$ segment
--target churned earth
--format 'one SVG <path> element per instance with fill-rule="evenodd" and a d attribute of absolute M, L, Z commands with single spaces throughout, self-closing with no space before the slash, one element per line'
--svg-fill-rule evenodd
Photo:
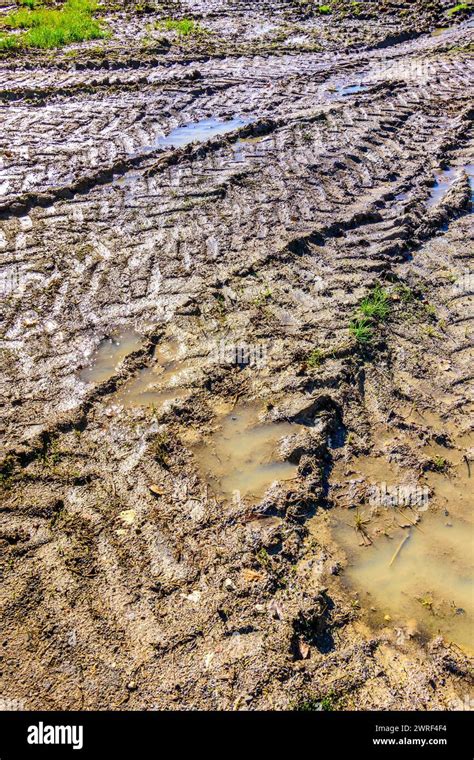
<path fill-rule="evenodd" d="M 108 36 L 51 50 L 16 48 L 0 49 L 0 280 L 2 292 L 2 437 L 0 529 L 1 698 L 27 709 L 468 709 L 474 705 L 472 666 L 474 609 L 472 584 L 473 370 L 473 49 L 472 2 L 332 2 L 327 13 L 310 1 L 184 0 L 179 2 L 105 3 L 95 11 Z M 1 1 L 1 14 L 11 13 L 14 4 Z"/>

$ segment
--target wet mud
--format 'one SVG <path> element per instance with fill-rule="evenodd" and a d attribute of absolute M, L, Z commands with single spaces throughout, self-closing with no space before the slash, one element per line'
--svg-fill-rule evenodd
<path fill-rule="evenodd" d="M 0 51 L 0 239 L 2 431 L 0 531 L 2 696 L 31 709 L 285 710 L 330 703 L 333 709 L 469 709 L 474 703 L 472 676 L 472 605 L 473 353 L 473 32 L 471 12 L 449 15 L 450 2 L 338 2 L 327 17 L 308 2 L 178 2 L 102 8 L 110 37 L 50 51 Z M 194 18 L 206 32 L 181 36 L 159 25 L 164 18 Z"/>

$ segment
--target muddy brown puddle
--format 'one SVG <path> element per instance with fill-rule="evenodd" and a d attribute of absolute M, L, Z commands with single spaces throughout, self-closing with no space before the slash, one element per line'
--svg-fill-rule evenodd
<path fill-rule="evenodd" d="M 140 347 L 142 343 L 142 339 L 140 335 L 133 330 L 126 330 L 105 338 L 99 343 L 98 347 L 92 355 L 89 362 L 79 373 L 79 378 L 86 383 L 101 383 L 106 381 L 112 377 L 125 357 Z"/>
<path fill-rule="evenodd" d="M 189 395 L 189 390 L 186 386 L 188 379 L 192 374 L 197 365 L 195 359 L 184 358 L 180 352 L 180 346 L 176 341 L 158 347 L 151 365 L 140 370 L 138 374 L 125 383 L 117 392 L 114 397 L 114 402 L 127 409 L 138 407 L 150 407 L 157 411 L 161 411 L 167 402 L 171 403 Z"/>
<path fill-rule="evenodd" d="M 194 449 L 195 455 L 199 468 L 216 493 L 227 499 L 235 497 L 237 491 L 242 497 L 257 499 L 263 496 L 265 492 L 274 482 L 295 479 L 297 472 L 297 466 L 283 459 L 278 450 L 281 439 L 297 432 L 302 426 L 290 423 L 260 423 L 258 419 L 258 408 L 251 406 L 238 407 L 224 418 L 219 428 L 211 435 L 207 441 Z"/>
<path fill-rule="evenodd" d="M 367 502 L 354 509 L 337 506 L 331 511 L 332 534 L 345 551 L 348 564 L 343 579 L 374 626 L 392 626 L 399 631 L 408 631 L 429 637 L 440 635 L 468 652 L 472 652 L 472 637 L 474 626 L 474 593 L 473 576 L 474 554 L 474 522 L 472 512 L 472 478 L 474 474 L 472 462 L 468 468 L 462 449 L 445 449 L 437 444 L 426 446 L 424 452 L 429 457 L 444 459 L 452 465 L 444 472 L 427 471 L 418 485 L 428 488 L 430 495 L 424 508 L 414 504 L 383 506 Z M 361 472 L 369 483 L 386 483 L 390 494 L 400 474 L 381 457 L 376 468 L 374 459 L 367 458 L 353 465 L 350 477 L 357 479 Z"/>

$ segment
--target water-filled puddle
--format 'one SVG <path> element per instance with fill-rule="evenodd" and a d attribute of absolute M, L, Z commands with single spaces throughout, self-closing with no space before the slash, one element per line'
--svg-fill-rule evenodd
<path fill-rule="evenodd" d="M 435 176 L 435 182 L 433 186 L 429 197 L 425 204 L 430 207 L 440 202 L 455 180 L 460 175 L 462 171 L 465 171 L 468 176 L 471 188 L 472 190 L 474 183 L 474 165 L 470 164 L 469 165 L 454 167 L 447 169 Z M 473 197 L 471 193 L 471 201 Z"/>
<path fill-rule="evenodd" d="M 474 164 L 469 164 L 464 166 L 453 167 L 445 170 L 441 173 L 437 175 L 429 197 L 425 204 L 430 207 L 440 202 L 453 183 L 461 173 L 463 170 L 468 176 L 471 188 L 471 201 L 473 201 L 474 193 Z"/>
<path fill-rule="evenodd" d="M 189 395 L 189 390 L 185 387 L 187 376 L 196 368 L 196 362 L 192 359 L 180 358 L 180 349 L 178 343 L 172 342 L 158 347 L 156 351 L 152 365 L 143 369 L 133 378 L 120 387 L 114 397 L 114 402 L 125 408 L 150 407 L 159 412 L 167 402 L 174 402 Z"/>
<path fill-rule="evenodd" d="M 336 100 L 340 98 L 340 96 L 348 96 L 360 93 L 364 93 L 369 90 L 371 85 L 361 81 L 351 84 L 343 84 L 337 81 L 336 82 L 327 84 L 326 87 L 326 97 L 330 100 Z M 368 76 L 368 71 L 364 73 Z"/>
<path fill-rule="evenodd" d="M 244 406 L 236 409 L 224 418 L 221 425 L 206 442 L 195 448 L 194 452 L 201 472 L 217 494 L 230 499 L 238 492 L 240 496 L 255 499 L 262 497 L 267 489 L 276 481 L 285 481 L 295 479 L 297 472 L 297 466 L 283 459 L 279 452 L 279 444 L 282 438 L 302 430 L 300 425 L 289 423 L 258 423 L 258 407 Z"/>
<path fill-rule="evenodd" d="M 356 594 L 360 604 L 374 625 L 389 625 L 401 630 L 412 630 L 423 636 L 441 635 L 469 652 L 474 651 L 474 586 L 473 581 L 474 559 L 474 521 L 472 511 L 472 485 L 474 477 L 474 464 L 467 465 L 463 449 L 447 449 L 436 445 L 426 448 L 426 454 L 441 465 L 444 460 L 452 465 L 445 471 L 427 471 L 420 484 L 427 491 L 418 491 L 421 502 L 410 504 L 410 491 L 405 491 L 405 504 L 396 488 L 397 472 L 386 468 L 386 460 L 380 460 L 378 474 L 373 467 L 367 478 L 371 483 L 387 481 L 388 494 L 397 497 L 391 504 L 369 500 L 356 510 L 337 506 L 330 512 L 333 535 L 344 549 L 348 562 L 342 581 Z M 359 479 L 361 468 L 356 464 L 351 478 Z"/>
<path fill-rule="evenodd" d="M 434 184 L 429 197 L 425 204 L 430 207 L 439 203 L 453 183 L 459 170 L 452 168 L 444 170 L 441 174 L 436 175 Z"/>
<path fill-rule="evenodd" d="M 205 119 L 178 127 L 173 130 L 167 135 L 157 137 L 152 146 L 147 146 L 147 149 L 154 150 L 157 148 L 180 148 L 194 142 L 204 142 L 216 136 L 228 133 L 243 127 L 251 123 L 252 119 L 239 117 L 235 117 L 225 121 L 215 118 Z"/>
<path fill-rule="evenodd" d="M 406 626 L 415 621 L 418 632 L 430 635 L 442 634 L 446 639 L 474 651 L 473 632 L 474 616 L 472 571 L 473 572 L 473 544 L 474 526 L 471 520 L 455 519 L 440 515 L 428 514 L 416 528 L 394 530 L 390 539 L 381 536 L 373 546 L 359 550 L 354 539 L 355 531 L 339 519 L 335 530 L 348 555 L 350 566 L 344 574 L 350 585 L 358 591 L 361 605 L 369 610 L 369 617 L 377 624 L 383 624 L 387 615 L 395 625 Z M 393 558 L 401 545 L 398 555 Z"/>
<path fill-rule="evenodd" d="M 96 350 L 92 355 L 87 365 L 79 373 L 79 378 L 86 383 L 101 383 L 106 381 L 112 377 L 116 372 L 118 367 L 122 361 L 127 355 L 140 348 L 142 344 L 142 339 L 139 334 L 132 330 L 126 330 L 122 332 L 113 334 L 109 337 L 103 339 Z"/>
<path fill-rule="evenodd" d="M 403 201 L 407 199 L 408 197 L 408 193 L 406 192 L 401 192 L 395 195 L 395 200 L 398 201 Z"/>
<path fill-rule="evenodd" d="M 344 96 L 349 95 L 356 94 L 360 92 L 364 92 L 368 90 L 368 86 L 360 83 L 358 84 L 348 85 L 340 88 L 339 92 Z"/>

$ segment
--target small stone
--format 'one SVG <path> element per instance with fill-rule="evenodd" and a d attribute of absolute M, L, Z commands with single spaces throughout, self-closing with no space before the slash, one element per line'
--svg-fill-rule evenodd
<path fill-rule="evenodd" d="M 392 620 L 391 616 L 387 614 L 387 615 L 384 616 L 384 620 L 387 622 L 390 622 Z"/>
<path fill-rule="evenodd" d="M 236 587 L 232 580 L 229 578 L 227 578 L 224 582 L 224 588 L 229 591 L 233 591 L 236 590 Z"/>
<path fill-rule="evenodd" d="M 127 685 L 127 689 L 130 691 L 134 691 L 137 689 L 137 685 L 135 681 L 130 681 Z"/>
<path fill-rule="evenodd" d="M 135 510 L 130 509 L 132 510 L 125 510 L 119 513 L 119 517 L 124 524 L 127 525 L 132 525 L 134 522 L 136 518 L 136 514 Z"/>

